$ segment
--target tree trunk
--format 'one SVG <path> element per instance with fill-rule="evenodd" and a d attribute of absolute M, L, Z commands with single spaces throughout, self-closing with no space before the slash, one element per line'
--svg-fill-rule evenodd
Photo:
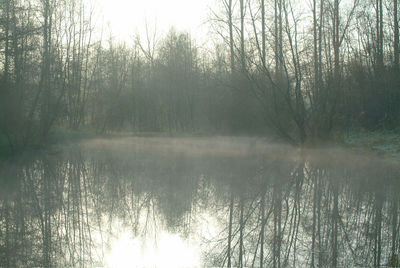
<path fill-rule="evenodd" d="M 383 69 L 383 11 L 382 0 L 376 0 L 376 30 L 377 54 L 376 65 L 377 75 L 379 76 Z"/>
<path fill-rule="evenodd" d="M 313 0 L 313 32 L 314 52 L 314 94 L 318 96 L 319 86 L 318 87 L 319 81 L 318 83 L 319 72 L 319 68 L 318 49 L 318 43 L 317 45 L 318 37 L 317 27 L 316 4 L 316 0 Z"/>
<path fill-rule="evenodd" d="M 263 193 L 261 199 L 261 204 L 260 208 L 261 212 L 261 223 L 260 242 L 260 268 L 263 268 L 264 256 L 264 242 L 265 224 L 264 225 L 265 217 L 265 193 Z"/>
<path fill-rule="evenodd" d="M 399 68 L 399 31 L 398 12 L 398 0 L 394 0 L 393 2 L 394 16 L 394 65 L 396 72 Z"/>
<path fill-rule="evenodd" d="M 232 228 L 233 214 L 233 210 L 234 198 L 233 191 L 231 194 L 229 210 L 229 218 L 228 237 L 228 241 L 227 256 L 227 260 L 228 268 L 232 268 L 231 263 L 232 254 L 231 250 L 232 246 L 231 247 L 232 241 Z"/>
<path fill-rule="evenodd" d="M 4 48 L 4 79 L 5 83 L 8 83 L 9 77 L 9 57 L 10 59 L 9 45 L 10 19 L 10 1 L 6 0 L 5 3 L 5 23 L 4 32 L 5 38 L 4 36 L 5 41 Z"/>
<path fill-rule="evenodd" d="M 43 31 L 43 50 L 42 63 L 41 76 L 40 87 L 44 94 L 44 103 L 42 104 L 41 117 L 41 130 L 40 128 L 41 139 L 45 139 L 47 135 L 49 128 L 51 113 L 51 101 L 50 78 L 50 57 L 51 35 L 52 17 L 51 15 L 50 0 L 44 0 L 43 3 L 43 18 L 44 22 Z"/>
<path fill-rule="evenodd" d="M 395 259 L 396 253 L 396 248 L 397 235 L 398 213 L 398 202 L 399 200 L 395 193 L 393 198 L 392 213 L 392 239 L 391 244 L 392 242 L 391 253 L 391 258 Z"/>
<path fill-rule="evenodd" d="M 280 62 L 279 57 L 279 44 L 280 46 L 279 37 L 279 22 L 278 15 L 279 17 L 278 8 L 278 1 L 281 1 L 279 0 L 275 0 L 274 3 L 274 23 L 275 47 L 275 70 L 276 76 L 278 73 L 280 68 L 279 67 L 280 64 L 278 63 Z"/>
<path fill-rule="evenodd" d="M 380 267 L 381 263 L 382 240 L 382 210 L 383 202 L 381 197 L 378 193 L 376 196 L 375 213 L 375 238 L 374 259 L 374 263 L 375 267 Z"/>
<path fill-rule="evenodd" d="M 274 221 L 274 226 L 273 247 L 273 267 L 276 268 L 280 268 L 281 266 L 281 262 L 280 258 L 281 254 L 281 223 L 282 199 L 282 195 L 281 190 L 279 185 L 275 184 L 274 189 L 273 197 L 274 207 L 273 211 Z"/>
<path fill-rule="evenodd" d="M 246 70 L 245 55 L 245 51 L 244 34 L 245 36 L 244 29 L 244 0 L 240 0 L 240 32 L 241 30 L 240 39 L 240 55 L 242 72 L 244 72 Z"/>
<path fill-rule="evenodd" d="M 262 62 L 264 69 L 266 66 L 266 37 L 265 20 L 265 0 L 261 0 L 261 14 L 262 32 Z"/>
<path fill-rule="evenodd" d="M 229 0 L 228 7 L 228 17 L 229 35 L 230 54 L 230 59 L 231 71 L 232 75 L 235 71 L 235 61 L 234 48 L 233 29 L 233 11 L 232 0 Z"/>
<path fill-rule="evenodd" d="M 339 196 L 338 190 L 338 186 L 336 182 L 334 182 L 333 189 L 333 203 L 332 224 L 332 266 L 333 268 L 337 268 L 338 266 L 338 223 L 339 219 L 338 202 L 338 194 Z"/>
<path fill-rule="evenodd" d="M 243 245 L 244 227 L 244 219 L 243 221 L 244 215 L 244 203 L 243 196 L 241 196 L 240 201 L 240 213 L 239 232 L 239 268 L 243 268 L 243 250 L 244 252 Z"/>
<path fill-rule="evenodd" d="M 317 185 L 317 179 L 315 176 L 313 187 L 314 187 L 313 198 L 313 207 L 312 234 L 311 256 L 311 268 L 314 268 L 315 266 L 315 255 L 316 233 L 316 220 L 317 212 L 316 214 L 317 208 L 317 188 L 318 190 L 316 183 Z"/>

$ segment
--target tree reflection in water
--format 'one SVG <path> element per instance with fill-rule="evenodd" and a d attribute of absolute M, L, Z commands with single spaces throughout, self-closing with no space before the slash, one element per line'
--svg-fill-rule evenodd
<path fill-rule="evenodd" d="M 63 148 L 62 152 L 26 156 L 0 163 L 1 186 L 0 217 L 0 267 L 9 267 L 142 267 L 275 267 L 377 267 L 393 263 L 399 252 L 399 164 L 372 156 L 362 156 L 336 149 L 302 150 L 267 144 L 250 139 L 155 139 L 134 138 L 130 140 L 93 142 L 69 148 Z"/>

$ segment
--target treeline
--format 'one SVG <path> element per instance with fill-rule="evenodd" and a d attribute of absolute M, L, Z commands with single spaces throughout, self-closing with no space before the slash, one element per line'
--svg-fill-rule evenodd
<path fill-rule="evenodd" d="M 88 101 L 89 113 L 85 115 L 86 123 L 101 132 L 109 130 L 130 130 L 142 132 L 205 132 L 209 133 L 239 131 L 255 131 L 263 128 L 262 120 L 257 109 L 257 101 L 248 96 L 241 100 L 241 105 L 245 104 L 247 110 L 241 115 L 237 114 L 238 107 L 234 102 L 235 95 L 226 83 L 228 74 L 223 64 L 210 59 L 206 53 L 196 45 L 188 33 L 180 33 L 172 29 L 162 38 L 150 37 L 142 42 L 138 37 L 132 48 L 128 48 L 125 44 L 115 45 L 112 40 L 108 41 L 106 50 L 102 46 L 97 52 L 98 68 L 92 73 L 96 84 Z M 244 123 L 238 125 L 238 121 Z M 246 118 L 245 121 L 239 117 Z"/>
<path fill-rule="evenodd" d="M 263 106 L 269 125 L 278 131 L 281 136 L 295 143 L 302 143 L 308 140 L 317 140 L 329 138 L 334 130 L 357 126 L 371 129 L 380 128 L 394 128 L 399 125 L 399 46 L 398 1 L 394 0 L 361 1 L 357 0 L 320 0 L 304 1 L 282 0 L 259 0 L 255 1 L 233 0 L 221 0 L 220 12 L 215 14 L 214 26 L 228 48 L 228 54 L 233 82 L 239 76 L 247 91 L 253 94 Z"/>
<path fill-rule="evenodd" d="M 227 72 L 223 62 L 217 62 L 199 48 L 187 33 L 180 33 L 172 29 L 163 37 L 156 36 L 155 32 L 149 31 L 146 40 L 137 39 L 133 44 L 124 44 L 114 41 L 112 35 L 104 38 L 100 29 L 94 27 L 95 8 L 87 5 L 84 0 L 57 0 L 31 1 L 10 0 L 2 2 L 1 7 L 1 82 L 0 98 L 1 102 L 1 114 L 0 121 L 1 137 L 15 150 L 46 141 L 52 128 L 56 126 L 78 129 L 84 126 L 92 128 L 101 133 L 111 130 L 190 132 L 227 132 L 234 128 L 243 130 L 260 129 L 264 127 L 256 107 L 258 102 L 246 96 L 240 102 L 247 107 L 242 114 L 237 114 L 232 92 L 225 83 Z M 246 118 L 241 125 L 237 125 L 235 117 Z"/>
<path fill-rule="evenodd" d="M 55 125 L 76 129 L 86 126 L 103 133 L 110 130 L 226 133 L 274 133 L 293 143 L 302 143 L 308 140 L 329 138 L 333 130 L 355 126 L 369 128 L 394 128 L 399 125 L 400 103 L 398 70 L 399 62 L 397 0 L 362 1 L 358 0 L 314 0 L 309 3 L 290 0 L 217 0 L 210 22 L 215 35 L 207 47 L 199 47 L 189 34 L 171 30 L 164 36 L 157 35 L 155 30 L 148 30 L 145 37 L 138 38 L 130 45 L 114 41 L 112 35 L 106 37 L 95 22 L 96 7 L 82 0 L 8 0 L 1 2 L 0 19 L 0 113 L 1 138 L 14 150 L 46 140 Z"/>

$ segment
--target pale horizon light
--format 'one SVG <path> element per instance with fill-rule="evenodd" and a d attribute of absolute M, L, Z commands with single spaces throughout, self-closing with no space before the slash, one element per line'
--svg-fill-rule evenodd
<path fill-rule="evenodd" d="M 130 42 L 136 35 L 145 36 L 146 30 L 146 22 L 151 35 L 155 28 L 158 37 L 162 36 L 172 27 L 179 31 L 186 31 L 190 33 L 192 37 L 198 40 L 204 39 L 208 32 L 207 21 L 210 9 L 214 0 L 115 0 L 96 0 L 95 4 L 99 14 L 100 20 L 103 20 L 104 34 L 109 35 L 109 34 L 121 41 L 125 41 Z"/>

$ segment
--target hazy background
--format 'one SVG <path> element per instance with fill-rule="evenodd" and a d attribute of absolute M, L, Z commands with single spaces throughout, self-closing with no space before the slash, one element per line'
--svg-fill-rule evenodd
<path fill-rule="evenodd" d="M 210 34 L 208 22 L 213 9 L 216 4 L 216 0 L 204 0 L 200 1 L 192 0 L 175 0 L 167 1 L 151 0 L 143 1 L 135 0 L 131 1 L 119 0 L 99 0 L 92 3 L 98 11 L 100 23 L 102 18 L 107 30 L 108 30 L 108 25 L 113 35 L 119 39 L 124 41 L 131 42 L 135 35 L 139 34 L 143 39 L 146 35 L 146 23 L 151 32 L 155 27 L 160 36 L 164 34 L 173 26 L 179 31 L 189 32 L 192 38 L 206 43 L 208 34 Z"/>

